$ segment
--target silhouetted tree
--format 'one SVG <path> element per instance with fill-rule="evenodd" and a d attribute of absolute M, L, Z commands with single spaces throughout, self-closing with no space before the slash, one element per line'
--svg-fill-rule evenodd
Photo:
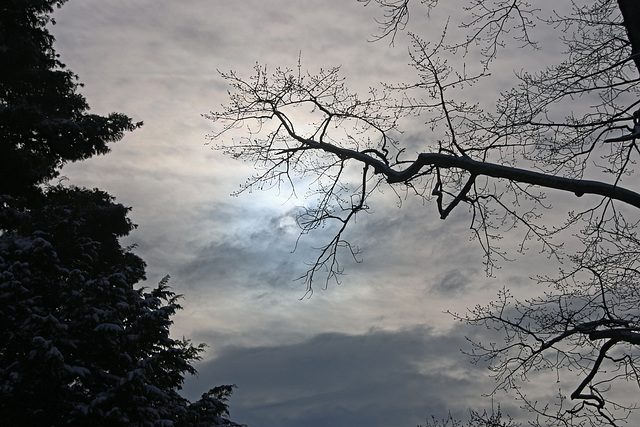
<path fill-rule="evenodd" d="M 0 148 L 0 194 L 23 193 L 27 189 L 58 176 L 60 167 L 68 162 L 85 159 L 97 154 L 106 154 L 109 150 L 108 143 L 119 140 L 125 132 L 139 127 L 142 123 L 134 123 L 123 114 L 113 113 L 105 117 L 87 113 L 89 107 L 83 96 L 75 91 L 80 85 L 75 74 L 65 68 L 53 50 L 53 37 L 45 27 L 51 21 L 50 14 L 56 4 L 59 8 L 67 0 L 59 1 L 36 0 L 32 1 L 7 0 L 0 7 L 0 62 L 0 137 L 2 141 Z"/>
<path fill-rule="evenodd" d="M 503 332 L 504 343 L 476 343 L 472 355 L 490 361 L 500 388 L 514 390 L 525 405 L 549 423 L 615 423 L 635 410 L 637 398 L 625 401 L 625 386 L 640 383 L 638 364 L 640 337 L 640 245 L 637 234 L 639 198 L 635 165 L 640 154 L 637 142 L 640 137 L 640 3 L 632 0 L 576 1 L 564 7 L 516 0 L 474 0 L 459 9 L 460 31 L 452 31 L 448 20 L 441 37 L 427 42 L 416 33 L 408 33 L 410 58 L 419 78 L 413 82 L 386 85 L 363 98 L 349 91 L 337 67 L 306 75 L 301 69 L 276 69 L 271 73 L 259 65 L 249 79 L 232 72 L 222 74 L 231 86 L 229 105 L 206 116 L 221 126 L 210 137 L 218 141 L 231 134 L 235 137 L 216 147 L 234 157 L 255 163 L 260 170 L 241 190 L 295 182 L 296 177 L 313 177 L 309 207 L 297 217 L 303 234 L 332 223 L 337 232 L 322 249 L 304 278 L 310 292 L 317 275 L 325 272 L 327 281 L 341 274 L 340 253 L 356 256 L 360 251 L 342 236 L 357 214 L 368 210 L 371 193 L 387 185 L 399 194 L 413 194 L 436 205 L 441 219 L 446 219 L 454 209 L 466 205 L 471 214 L 471 227 L 483 249 L 488 273 L 509 255 L 498 246 L 502 232 L 523 230 L 520 252 L 535 244 L 552 258 L 571 260 L 556 276 L 538 278 L 549 287 L 537 298 L 519 301 L 506 290 L 500 293 L 497 301 L 456 316 L 463 321 Z M 513 89 L 506 88 L 488 103 L 486 92 L 473 92 L 479 82 L 490 82 L 490 70 L 500 64 L 499 53 L 514 43 L 532 56 L 540 46 L 534 37 L 539 26 L 544 26 L 545 42 L 556 30 L 558 44 L 564 48 L 564 59 L 542 70 L 516 72 Z M 433 12 L 439 1 L 374 0 L 384 9 L 380 37 L 396 37 L 409 21 L 410 5 Z M 523 389 L 530 375 L 541 370 L 570 383 L 569 397 L 561 392 L 558 406 L 529 400 Z M 541 190 L 554 190 L 584 198 L 589 207 L 571 212 L 562 224 L 545 224 L 543 212 L 551 207 Z M 483 103 L 468 103 L 467 93 L 481 94 Z M 416 131 L 416 117 L 427 125 Z"/>
<path fill-rule="evenodd" d="M 469 420 L 465 423 L 455 418 L 450 413 L 446 419 L 438 420 L 434 418 L 426 423 L 424 427 L 505 427 L 518 427 L 522 425 L 515 422 L 510 418 L 503 422 L 503 416 L 499 406 L 498 406 L 497 410 L 492 410 L 490 414 L 486 411 L 481 413 L 471 409 Z"/>
<path fill-rule="evenodd" d="M 230 425 L 226 400 L 233 386 L 216 387 L 193 404 L 178 394 L 186 374 L 195 374 L 194 363 L 205 346 L 171 338 L 168 332 L 180 297 L 170 290 L 167 277 L 151 290 L 133 288 L 145 278 L 145 262 L 118 241 L 135 227 L 127 217 L 129 210 L 105 192 L 50 184 L 63 164 L 108 152 L 108 144 L 141 125 L 116 112 L 106 117 L 87 114 L 88 105 L 77 91 L 76 77 L 59 62 L 53 48 L 53 38 L 46 28 L 53 8 L 65 1 L 29 1 L 7 0 L 0 7 L 0 425 L 10 426 L 105 425 L 139 426 L 146 425 Z"/>

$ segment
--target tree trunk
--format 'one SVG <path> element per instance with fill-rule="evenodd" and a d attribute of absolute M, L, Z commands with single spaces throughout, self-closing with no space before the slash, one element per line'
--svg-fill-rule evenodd
<path fill-rule="evenodd" d="M 634 55 L 634 61 L 640 74 L 640 1 L 636 0 L 618 0 L 618 4 L 622 14 L 624 22 L 632 49 L 632 55 Z"/>

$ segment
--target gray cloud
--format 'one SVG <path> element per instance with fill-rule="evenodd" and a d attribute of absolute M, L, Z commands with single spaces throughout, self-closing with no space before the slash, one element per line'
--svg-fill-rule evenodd
<path fill-rule="evenodd" d="M 416 425 L 431 415 L 444 419 L 450 409 L 465 407 L 490 407 L 491 402 L 481 397 L 482 392 L 490 391 L 491 382 L 485 377 L 483 368 L 472 365 L 458 350 L 466 344 L 462 335 L 436 336 L 428 328 L 416 327 L 395 332 L 375 331 L 356 336 L 336 333 L 322 334 L 302 342 L 284 346 L 245 348 L 233 347 L 222 349 L 217 359 L 198 365 L 199 375 L 197 379 L 188 381 L 184 391 L 189 398 L 196 398 L 211 384 L 234 383 L 239 386 L 232 400 L 231 408 L 234 419 L 256 426 L 342 426 L 365 425 L 369 426 Z M 455 415 L 465 417 L 465 411 L 461 410 Z"/>
<path fill-rule="evenodd" d="M 450 296 L 455 296 L 459 294 L 469 287 L 471 280 L 467 273 L 466 275 L 463 268 L 458 270 L 451 270 L 441 274 L 436 278 L 436 282 L 432 289 L 434 292 Z"/>

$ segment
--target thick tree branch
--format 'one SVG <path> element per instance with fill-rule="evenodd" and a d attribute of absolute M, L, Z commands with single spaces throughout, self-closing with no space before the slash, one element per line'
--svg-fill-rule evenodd
<path fill-rule="evenodd" d="M 618 0 L 618 5 L 622 14 L 628 37 L 632 47 L 632 54 L 637 69 L 640 73 L 640 3 L 636 0 Z"/>
<path fill-rule="evenodd" d="M 599 195 L 623 202 L 640 209 L 640 194 L 624 188 L 598 181 L 566 178 L 518 168 L 474 160 L 466 156 L 457 156 L 440 153 L 422 153 L 409 167 L 399 171 L 394 169 L 383 162 L 364 153 L 349 149 L 339 147 L 332 144 L 300 138 L 299 139 L 310 147 L 332 153 L 341 158 L 351 158 L 362 162 L 374 168 L 375 172 L 383 174 L 387 177 L 387 182 L 392 183 L 408 182 L 418 175 L 423 167 L 428 166 L 443 168 L 456 168 L 464 170 L 475 176 L 485 176 L 506 179 L 511 181 L 535 185 L 542 187 L 572 192 L 579 197 L 585 194 Z"/>
<path fill-rule="evenodd" d="M 589 334 L 589 338 L 592 340 L 603 339 L 609 339 L 626 342 L 635 345 L 640 345 L 640 334 L 634 329 L 628 329 L 616 329 L 600 330 L 594 331 Z"/>
<path fill-rule="evenodd" d="M 602 397 L 595 393 L 591 393 L 587 394 L 583 393 L 585 388 L 594 378 L 598 372 L 603 361 L 607 353 L 618 341 L 617 339 L 610 339 L 601 347 L 597 358 L 591 370 L 578 387 L 571 395 L 572 400 L 573 399 L 596 400 L 598 409 L 604 407 L 605 402 Z"/>

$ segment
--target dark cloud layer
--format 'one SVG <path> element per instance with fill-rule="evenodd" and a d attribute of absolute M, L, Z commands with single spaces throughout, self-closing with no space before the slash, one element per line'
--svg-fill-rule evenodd
<path fill-rule="evenodd" d="M 187 381 L 184 394 L 194 399 L 212 384 L 235 383 L 239 387 L 233 397 L 231 408 L 234 419 L 255 426 L 273 427 L 304 426 L 415 426 L 432 415 L 444 419 L 450 409 L 463 418 L 466 414 L 458 408 L 467 405 L 491 405 L 490 401 L 480 399 L 481 394 L 490 390 L 491 384 L 484 369 L 471 364 L 468 358 L 460 353 L 460 348 L 467 345 L 463 335 L 436 336 L 428 328 L 416 327 L 395 332 L 387 331 L 372 331 L 363 335 L 350 335 L 335 333 L 322 334 L 302 342 L 285 346 L 245 348 L 233 347 L 222 349 L 216 359 L 199 365 L 198 379 Z"/>

